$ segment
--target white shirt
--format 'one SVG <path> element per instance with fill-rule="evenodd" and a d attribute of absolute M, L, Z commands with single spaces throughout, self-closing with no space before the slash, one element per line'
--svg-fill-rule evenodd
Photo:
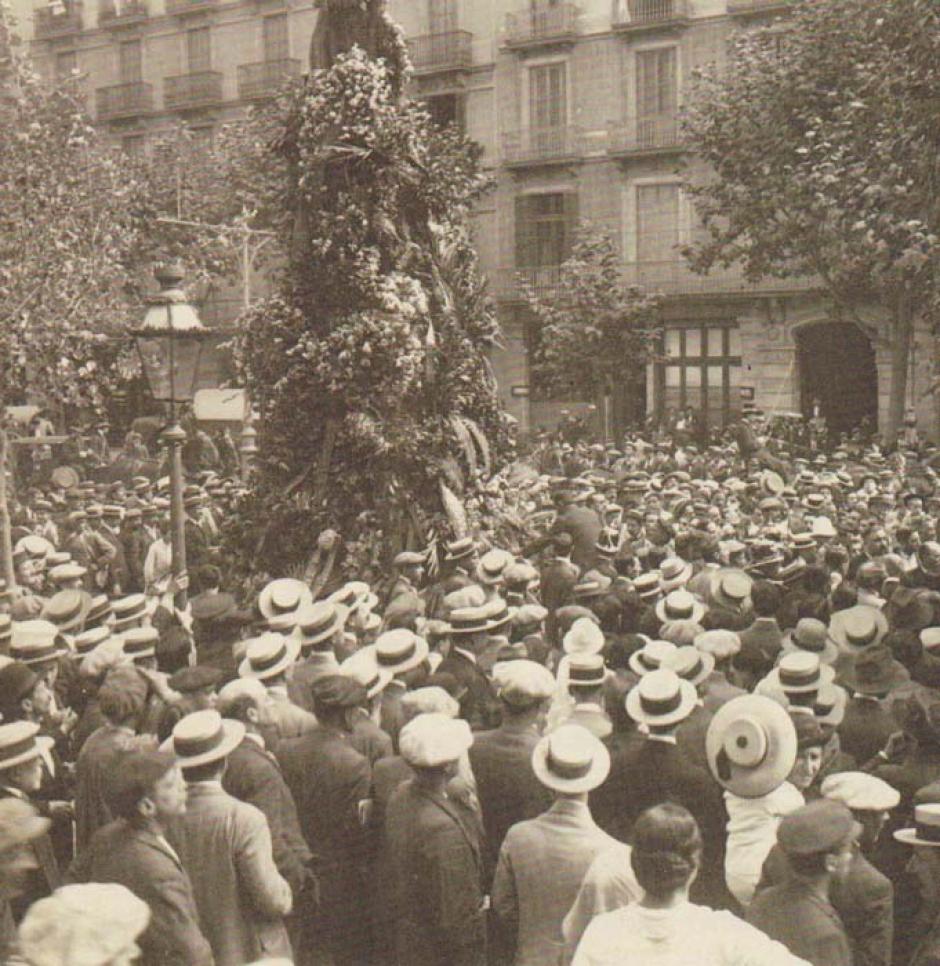
<path fill-rule="evenodd" d="M 649 909 L 636 904 L 600 915 L 588 926 L 574 956 L 573 966 L 807 966 L 805 961 L 794 956 L 782 945 L 727 911 L 716 911 L 688 902 L 669 909 Z"/>
<path fill-rule="evenodd" d="M 729 817 L 725 861 L 725 878 L 729 890 L 744 907 L 752 900 L 766 858 L 776 841 L 777 829 L 783 817 L 804 805 L 803 794 L 787 781 L 766 796 L 749 800 L 725 791 L 724 798 Z"/>

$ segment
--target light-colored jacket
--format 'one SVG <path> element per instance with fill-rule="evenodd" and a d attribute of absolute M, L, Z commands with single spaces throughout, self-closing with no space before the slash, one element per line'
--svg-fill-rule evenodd
<path fill-rule="evenodd" d="M 760 798 L 745 799 L 726 791 L 724 797 L 728 816 L 725 862 L 725 876 L 728 889 L 739 903 L 746 907 L 751 901 L 760 878 L 764 862 L 776 841 L 777 828 L 783 817 L 804 804 L 803 795 L 787 781 L 772 792 Z"/>
<path fill-rule="evenodd" d="M 599 852 L 616 847 L 618 843 L 594 823 L 586 803 L 558 798 L 549 809 L 537 818 L 517 823 L 508 832 L 501 848 L 492 891 L 492 908 L 508 932 L 516 935 L 514 963 L 518 966 L 536 966 L 558 962 L 564 947 L 562 923 L 577 895 L 585 874 Z"/>
<path fill-rule="evenodd" d="M 270 831 L 263 813 L 252 805 L 239 801 L 226 793 L 219 782 L 200 782 L 189 785 L 186 812 L 171 830 L 171 841 L 191 879 L 201 928 L 212 948 L 216 966 L 239 966 L 263 958 L 290 957 L 290 948 L 282 918 L 290 912 L 292 905 L 291 889 L 274 864 Z"/>

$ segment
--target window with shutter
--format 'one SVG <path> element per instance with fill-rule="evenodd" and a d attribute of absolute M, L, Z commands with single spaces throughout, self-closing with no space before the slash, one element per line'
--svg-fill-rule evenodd
<path fill-rule="evenodd" d="M 679 242 L 679 186 L 675 184 L 654 184 L 636 186 L 636 243 L 637 261 L 641 263 L 660 262 L 671 262 L 677 260 L 676 247 Z"/>
<path fill-rule="evenodd" d="M 288 19 L 285 13 L 263 18 L 262 24 L 264 61 L 269 62 L 286 60 L 289 56 Z"/>
<path fill-rule="evenodd" d="M 553 268 L 558 266 L 569 256 L 577 220 L 577 195 L 572 192 L 520 195 L 516 200 L 516 264 L 519 269 L 536 268 Z"/>
<path fill-rule="evenodd" d="M 562 62 L 542 65 L 530 68 L 529 73 L 529 117 L 530 128 L 534 131 L 553 131 L 565 126 L 567 112 L 566 95 L 566 64 Z"/>
<path fill-rule="evenodd" d="M 77 53 L 74 51 L 64 51 L 56 54 L 55 63 L 55 76 L 56 80 L 61 81 L 67 80 L 77 68 Z"/>
<path fill-rule="evenodd" d="M 211 52 L 210 27 L 201 27 L 194 29 L 188 30 L 186 35 L 187 43 L 187 63 L 189 73 L 197 73 L 211 70 Z"/>
<path fill-rule="evenodd" d="M 457 0 L 428 0 L 428 12 L 429 34 L 434 35 L 447 33 L 457 30 L 458 13 L 457 8 Z"/>
<path fill-rule="evenodd" d="M 121 42 L 118 49 L 119 61 L 119 75 L 121 83 L 127 84 L 140 82 L 142 78 L 142 51 L 141 40 L 134 40 Z"/>
<path fill-rule="evenodd" d="M 656 146 L 663 142 L 664 137 L 675 134 L 678 93 L 676 48 L 670 47 L 636 52 L 636 93 L 637 139 L 640 145 Z"/>

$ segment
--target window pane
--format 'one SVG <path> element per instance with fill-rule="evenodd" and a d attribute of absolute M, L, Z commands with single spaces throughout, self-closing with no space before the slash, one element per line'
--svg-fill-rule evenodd
<path fill-rule="evenodd" d="M 207 71 L 211 68 L 210 37 L 210 28 L 202 27 L 187 31 L 187 62 L 189 73 L 195 73 Z"/>
<path fill-rule="evenodd" d="M 637 117 L 644 118 L 675 115 L 677 101 L 676 64 L 676 48 L 667 48 L 636 52 L 637 92 Z"/>
<path fill-rule="evenodd" d="M 724 328 L 709 328 L 705 330 L 706 342 L 706 355 L 711 358 L 724 356 Z"/>
<path fill-rule="evenodd" d="M 667 388 L 675 388 L 680 386 L 680 374 L 681 370 L 679 366 L 665 366 L 665 384 Z"/>
<path fill-rule="evenodd" d="M 734 356 L 741 356 L 741 347 L 740 330 L 738 326 L 729 327 L 729 355 Z"/>
<path fill-rule="evenodd" d="M 733 395 L 737 395 L 736 389 L 742 384 L 742 366 L 738 365 L 731 365 L 729 368 L 729 384 L 732 388 L 734 390 Z"/>
<path fill-rule="evenodd" d="M 119 75 L 122 83 L 135 83 L 140 81 L 142 76 L 142 54 L 141 43 L 138 39 L 120 43 L 119 52 Z"/>
<path fill-rule="evenodd" d="M 289 55 L 288 32 L 288 21 L 286 13 L 272 16 L 265 17 L 262 22 L 263 32 L 263 48 L 265 61 L 277 61 L 287 59 Z"/>
<path fill-rule="evenodd" d="M 708 385 L 710 389 L 722 388 L 724 380 L 724 370 L 722 366 L 708 366 L 706 370 L 707 374 Z"/>
<path fill-rule="evenodd" d="M 556 129 L 564 125 L 566 114 L 566 64 L 556 63 L 531 68 L 529 72 L 530 96 L 530 127 L 534 130 Z"/>
<path fill-rule="evenodd" d="M 685 357 L 699 358 L 702 354 L 701 339 L 701 330 L 697 329 L 685 329 Z"/>
<path fill-rule="evenodd" d="M 701 387 L 702 369 L 698 366 L 685 366 L 686 385 L 687 387 L 696 388 Z"/>
<path fill-rule="evenodd" d="M 679 357 L 681 353 L 680 338 L 680 330 L 676 329 L 666 330 L 665 337 L 665 355 L 672 357 Z"/>
<path fill-rule="evenodd" d="M 673 262 L 676 257 L 675 248 L 678 243 L 679 195 L 679 185 L 669 184 L 665 185 L 638 185 L 636 189 L 637 218 L 636 222 L 637 240 L 637 261 L 642 262 Z"/>

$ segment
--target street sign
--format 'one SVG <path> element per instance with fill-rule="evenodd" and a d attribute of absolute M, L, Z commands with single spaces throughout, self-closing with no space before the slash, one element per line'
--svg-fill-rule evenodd
<path fill-rule="evenodd" d="M 240 423 L 244 421 L 247 410 L 247 397 L 244 389 L 231 388 L 233 389 L 205 389 L 197 391 L 193 399 L 194 414 L 197 420 L 204 422 L 225 422 Z"/>

